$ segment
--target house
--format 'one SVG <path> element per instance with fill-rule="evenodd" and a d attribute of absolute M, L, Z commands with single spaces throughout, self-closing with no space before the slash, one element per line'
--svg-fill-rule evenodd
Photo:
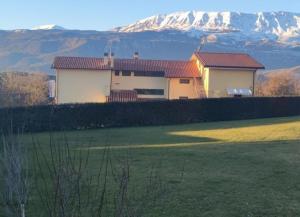
<path fill-rule="evenodd" d="M 247 54 L 235 53 L 215 53 L 195 52 L 191 59 L 196 61 L 202 79 L 202 83 L 204 87 L 206 97 L 210 98 L 213 97 L 241 96 L 249 96 L 254 95 L 255 79 L 256 71 L 259 69 L 264 69 L 265 67 Z"/>
<path fill-rule="evenodd" d="M 147 100 L 199 99 L 200 98 L 242 96 L 249 96 L 254 94 L 255 78 L 255 74 L 258 69 L 264 69 L 263 65 L 259 63 L 247 54 L 229 53 L 217 53 L 195 52 L 190 59 L 185 61 L 163 60 L 152 60 L 140 59 L 136 52 L 132 59 L 119 59 L 106 53 L 103 58 L 75 57 L 56 57 L 52 66 L 56 72 L 56 102 L 60 104 L 65 103 L 112 102 L 116 101 L 121 102 Z"/>

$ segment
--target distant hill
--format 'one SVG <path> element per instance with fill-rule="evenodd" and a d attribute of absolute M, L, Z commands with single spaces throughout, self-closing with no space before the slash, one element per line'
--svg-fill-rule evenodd
<path fill-rule="evenodd" d="M 265 76 L 271 76 L 279 74 L 289 74 L 293 75 L 297 80 L 298 78 L 300 82 L 300 66 L 297 66 L 297 67 L 282 69 L 268 71 L 266 74 L 265 72 Z"/>

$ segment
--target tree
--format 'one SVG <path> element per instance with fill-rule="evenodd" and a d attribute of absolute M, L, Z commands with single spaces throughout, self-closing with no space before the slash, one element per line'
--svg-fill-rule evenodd
<path fill-rule="evenodd" d="M 47 103 L 48 97 L 47 75 L 40 73 L 35 73 L 31 74 L 27 73 L 20 73 L 10 72 L 8 73 L 4 73 L 0 74 L 0 107 L 28 106 L 32 105 L 43 104 Z"/>
<path fill-rule="evenodd" d="M 291 73 L 278 73 L 266 76 L 262 75 L 257 79 L 256 91 L 256 95 L 261 96 L 288 96 L 299 95 L 300 93 L 300 81 Z"/>

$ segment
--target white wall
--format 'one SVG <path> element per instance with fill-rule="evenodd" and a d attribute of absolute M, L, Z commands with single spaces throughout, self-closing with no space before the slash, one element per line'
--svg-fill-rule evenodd
<path fill-rule="evenodd" d="M 178 99 L 181 97 L 189 97 L 187 98 L 192 99 L 199 98 L 200 96 L 199 89 L 199 85 L 202 85 L 200 79 L 198 78 L 195 79 L 191 78 L 181 78 L 184 79 L 189 79 L 191 83 L 187 84 L 181 84 L 179 78 L 171 78 L 170 81 L 170 99 Z"/>
<path fill-rule="evenodd" d="M 73 103 L 106 102 L 106 97 L 110 95 L 111 73 L 110 69 L 105 71 L 103 70 L 69 70 L 61 69 L 57 71 L 57 90 L 56 88 L 57 103 L 62 104 L 69 103 Z"/>
<path fill-rule="evenodd" d="M 227 89 L 230 88 L 234 88 L 241 89 L 245 88 L 248 89 L 253 90 L 253 81 L 255 74 L 255 70 L 239 69 L 230 69 L 214 68 L 210 68 L 209 71 L 209 79 L 208 96 L 211 97 L 224 97 L 228 96 L 227 93 Z"/>

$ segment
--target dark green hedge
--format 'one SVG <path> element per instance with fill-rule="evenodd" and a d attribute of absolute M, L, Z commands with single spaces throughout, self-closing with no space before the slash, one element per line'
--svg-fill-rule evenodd
<path fill-rule="evenodd" d="M 300 115 L 300 97 L 278 97 L 276 98 L 232 98 L 174 101 L 139 102 L 127 103 L 93 104 L 56 105 L 46 106 L 24 107 L 8 109 L 9 108 L 0 109 L 0 129 L 5 129 L 13 123 L 12 125 L 18 129 L 22 128 L 25 132 L 39 132 L 53 130 L 63 130 L 88 129 L 110 127 L 122 127 L 179 124 L 203 122 L 247 119 L 277 117 Z"/>

